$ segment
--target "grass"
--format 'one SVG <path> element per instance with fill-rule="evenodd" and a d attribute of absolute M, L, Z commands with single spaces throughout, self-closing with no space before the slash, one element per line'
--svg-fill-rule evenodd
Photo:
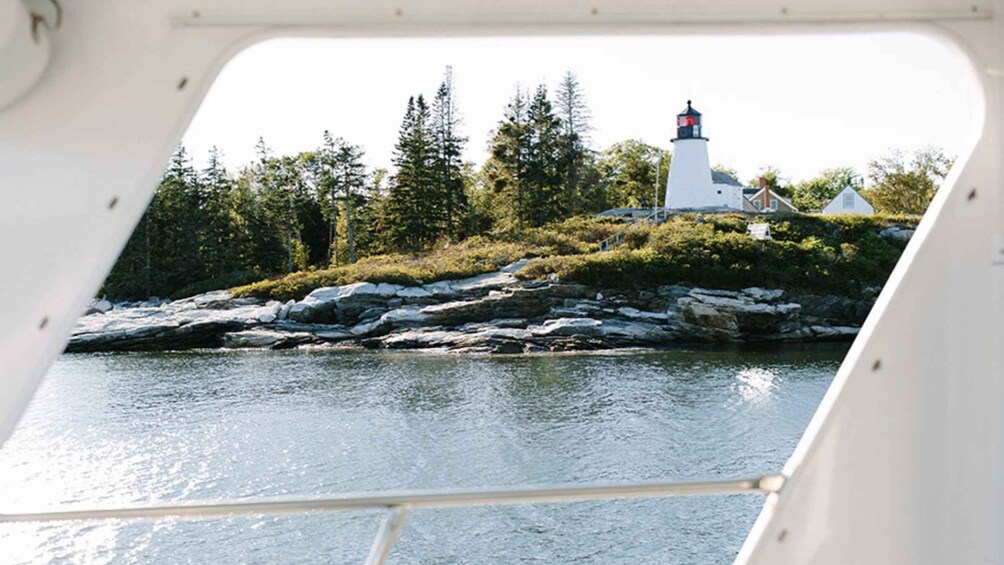
<path fill-rule="evenodd" d="M 733 289 L 759 286 L 856 295 L 869 286 L 882 286 L 902 252 L 906 243 L 877 235 L 889 226 L 915 227 L 917 217 L 779 214 L 755 217 L 731 213 L 695 214 L 676 215 L 661 225 L 632 231 L 622 246 L 610 252 L 596 253 L 600 241 L 614 234 L 624 225 L 611 219 L 576 218 L 519 234 L 499 234 L 471 238 L 459 243 L 440 245 L 425 253 L 384 255 L 362 259 L 356 263 L 323 270 L 306 271 L 237 287 L 232 292 L 236 295 L 283 300 L 301 298 L 316 288 L 367 281 L 415 285 L 441 280 L 463 278 L 490 272 L 521 258 L 533 258 L 516 276 L 525 279 L 540 279 L 554 272 L 563 280 L 603 288 L 651 287 L 667 284 L 684 284 Z M 755 241 L 745 234 L 749 221 L 770 223 L 773 240 Z"/>
<path fill-rule="evenodd" d="M 534 260 L 517 274 L 522 279 L 536 279 L 555 273 L 563 280 L 601 288 L 648 287 L 670 284 L 685 284 L 716 288 L 737 289 L 751 286 L 778 287 L 793 290 L 835 292 L 852 296 L 860 294 L 866 287 L 883 285 L 905 247 L 905 242 L 882 237 L 878 233 L 889 226 L 915 227 L 917 217 L 835 216 L 780 214 L 760 217 L 754 221 L 770 223 L 773 239 L 764 241 L 753 240 L 745 234 L 750 217 L 740 214 L 685 214 L 676 216 L 656 227 L 637 230 L 619 249 L 603 254 L 553 256 Z"/>
<path fill-rule="evenodd" d="M 250 296 L 276 300 L 300 299 L 315 288 L 361 282 L 383 282 L 410 285 L 416 285 L 442 280 L 464 278 L 494 271 L 521 258 L 584 254 L 596 251 L 600 241 L 620 229 L 620 224 L 607 220 L 576 218 L 549 227 L 529 230 L 520 235 L 506 234 L 473 237 L 459 243 L 439 245 L 426 253 L 381 255 L 362 259 L 353 264 L 321 270 L 305 271 L 249 284 L 232 289 L 235 296 Z"/>

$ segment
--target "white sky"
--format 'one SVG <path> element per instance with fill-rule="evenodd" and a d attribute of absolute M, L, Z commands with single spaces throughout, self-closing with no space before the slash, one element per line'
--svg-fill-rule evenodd
<path fill-rule="evenodd" d="M 325 129 L 365 148 L 367 165 L 388 167 L 408 96 L 422 92 L 431 100 L 447 65 L 452 66 L 468 144 L 464 160 L 483 162 L 490 131 L 496 126 L 517 82 L 530 89 L 545 81 L 552 90 L 566 70 L 572 70 L 580 80 L 593 116 L 593 146 L 599 149 L 631 137 L 670 149 L 675 114 L 683 109 L 688 98 L 703 115 L 711 162 L 736 168 L 745 182 L 763 165 L 774 165 L 793 181 L 811 177 L 824 168 L 849 165 L 864 173 L 867 162 L 892 148 L 913 149 L 932 143 L 957 156 L 976 130 L 980 100 L 976 83 L 954 52 L 932 39 L 910 34 L 872 34 L 812 37 L 792 36 L 738 37 L 596 37 L 384 39 L 282 39 L 256 45 L 235 57 L 217 78 L 183 140 L 201 165 L 210 146 L 220 146 L 232 170 L 252 160 L 258 135 L 280 155 L 316 148 Z"/>

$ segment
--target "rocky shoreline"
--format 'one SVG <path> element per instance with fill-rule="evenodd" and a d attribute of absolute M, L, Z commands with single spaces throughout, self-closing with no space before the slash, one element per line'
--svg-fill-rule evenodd
<path fill-rule="evenodd" d="M 519 261 L 496 272 L 461 280 L 443 281 L 417 286 L 363 283 L 317 289 L 300 301 L 281 302 L 232 297 L 227 291 L 217 291 L 175 301 L 122 304 L 94 301 L 75 327 L 66 352 L 178 350 L 201 348 L 242 348 L 351 347 L 375 349 L 430 349 L 476 353 L 519 353 L 592 350 L 632 347 L 661 347 L 698 342 L 827 341 L 852 339 L 870 309 L 878 290 L 873 288 L 863 300 L 834 295 L 793 294 L 779 289 L 748 288 L 740 291 L 707 289 L 674 285 L 635 291 L 596 289 L 558 280 L 520 281 L 512 274 L 524 264 Z"/>

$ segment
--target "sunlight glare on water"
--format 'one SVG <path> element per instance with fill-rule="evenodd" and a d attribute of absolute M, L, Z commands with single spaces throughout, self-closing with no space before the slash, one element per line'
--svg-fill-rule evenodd
<path fill-rule="evenodd" d="M 391 490 L 665 480 L 719 479 L 773 473 L 783 466 L 837 368 L 845 348 L 790 346 L 769 350 L 691 351 L 497 357 L 316 351 L 66 355 L 56 363 L 13 436 L 0 451 L 0 511 L 21 511 L 61 505 L 93 505 L 290 495 L 314 495 Z M 763 502 L 758 495 L 415 511 L 389 561 L 392 563 L 730 563 Z M 361 563 L 382 515 L 379 511 L 181 521 L 21 524 L 0 526 L 4 563 L 315 563 Z"/>

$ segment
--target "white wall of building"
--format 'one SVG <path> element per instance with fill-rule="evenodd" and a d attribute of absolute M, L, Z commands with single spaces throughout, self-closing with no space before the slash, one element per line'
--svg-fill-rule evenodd
<path fill-rule="evenodd" d="M 855 190 L 851 187 L 847 187 L 822 209 L 823 214 L 851 213 L 869 215 L 874 213 L 874 208 Z"/>
<path fill-rule="evenodd" d="M 729 185 L 713 184 L 712 180 L 706 139 L 675 139 L 675 147 L 667 181 L 665 207 L 669 209 L 723 207 L 742 209 L 741 200 L 741 188 Z"/>

